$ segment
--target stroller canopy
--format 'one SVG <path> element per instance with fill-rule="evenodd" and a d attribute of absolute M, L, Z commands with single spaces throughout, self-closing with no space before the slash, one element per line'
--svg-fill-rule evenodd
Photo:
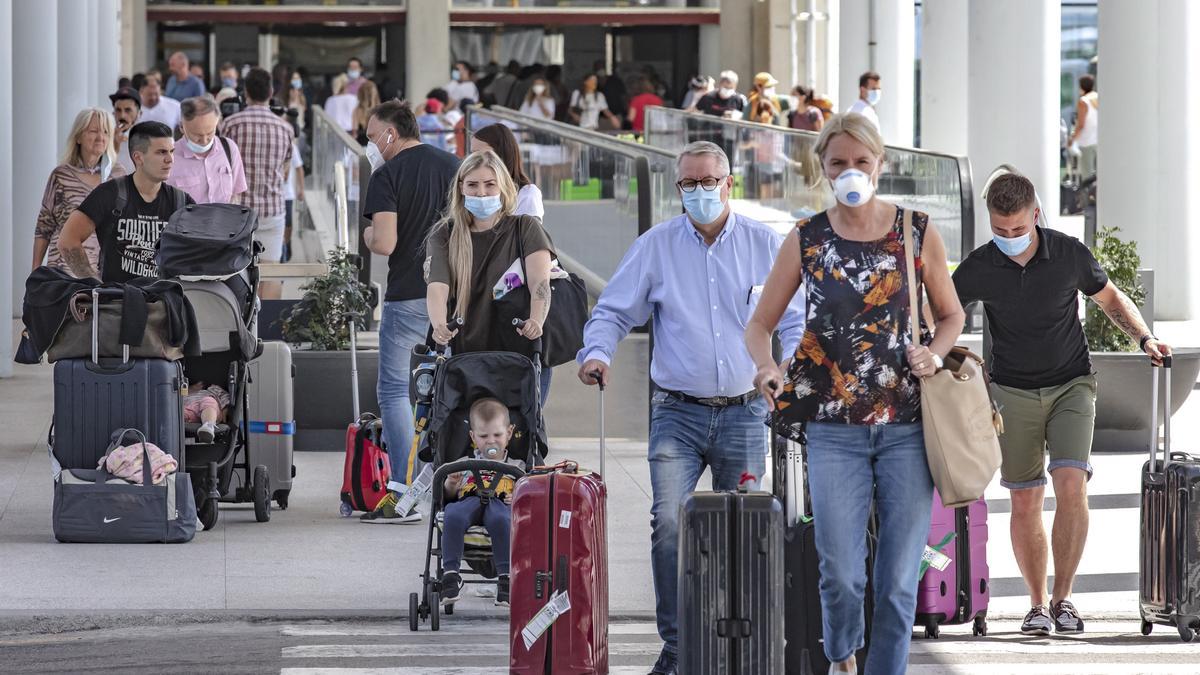
<path fill-rule="evenodd" d="M 192 306 L 199 331 L 201 352 L 208 353 L 234 351 L 240 360 L 251 360 L 257 355 L 257 339 L 255 327 L 246 325 L 242 318 L 247 315 L 246 309 L 227 285 L 219 281 L 181 281 L 185 296 Z"/>
<path fill-rule="evenodd" d="M 472 404 L 481 398 L 489 397 L 496 398 L 509 408 L 511 422 L 517 429 L 509 448 L 509 458 L 523 460 L 528 467 L 546 456 L 547 444 L 540 409 L 539 385 L 532 361 L 526 356 L 511 352 L 472 352 L 448 358 L 437 370 L 434 393 L 429 422 L 429 447 L 422 450 L 422 459 L 440 465 L 469 455 L 471 446 L 469 434 L 469 411 Z"/>
<path fill-rule="evenodd" d="M 156 259 L 160 277 L 188 279 L 224 279 L 248 269 L 254 259 L 254 245 L 253 236 L 258 224 L 256 212 L 248 207 L 229 204 L 201 204 L 188 206 L 174 213 L 160 235 Z"/>

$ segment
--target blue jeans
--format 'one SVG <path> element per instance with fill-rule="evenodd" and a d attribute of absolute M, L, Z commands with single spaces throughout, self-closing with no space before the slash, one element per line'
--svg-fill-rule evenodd
<path fill-rule="evenodd" d="M 874 675 L 905 673 L 915 613 L 919 564 L 929 533 L 933 484 L 927 463 L 922 424 L 857 425 L 812 423 L 807 426 L 809 479 L 819 563 L 825 653 L 831 662 L 844 661 L 864 644 L 863 606 L 866 583 L 866 526 L 873 498 L 880 523 L 873 577 L 875 604 L 872 626 L 872 641 L 865 672 Z"/>
<path fill-rule="evenodd" d="M 468 495 L 461 500 L 445 504 L 442 540 L 443 568 L 447 571 L 459 571 L 464 551 L 464 537 L 469 526 L 483 524 L 491 538 L 493 557 L 497 574 L 504 575 L 509 574 L 510 560 L 511 507 L 499 499 L 489 499 L 486 508 L 478 496 Z"/>
<path fill-rule="evenodd" d="M 392 470 L 393 484 L 406 484 L 409 456 L 414 434 L 413 406 L 409 398 L 410 375 L 409 370 L 411 352 L 414 345 L 424 343 L 429 325 L 425 299 L 414 299 L 401 301 L 384 301 L 379 332 L 380 349 L 377 394 L 383 426 L 383 434 Z"/>
<path fill-rule="evenodd" d="M 743 473 L 748 472 L 761 479 L 765 470 L 768 432 L 764 422 L 768 407 L 760 397 L 740 406 L 717 408 L 683 402 L 658 391 L 652 398 L 653 406 L 649 438 L 649 463 L 653 497 L 652 508 L 652 562 L 658 631 L 668 651 L 678 653 L 678 561 L 679 511 L 684 498 L 693 491 L 706 467 L 711 469 L 713 490 L 735 490 Z"/>

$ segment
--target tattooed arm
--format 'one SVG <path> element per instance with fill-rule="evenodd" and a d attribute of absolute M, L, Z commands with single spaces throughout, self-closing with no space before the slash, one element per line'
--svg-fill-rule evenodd
<path fill-rule="evenodd" d="M 84 247 L 84 242 L 95 233 L 95 223 L 80 210 L 76 210 L 69 217 L 60 234 L 58 242 L 58 249 L 63 259 L 68 265 L 72 273 L 79 278 L 100 278 L 99 274 L 92 266 L 86 254 Z"/>
<path fill-rule="evenodd" d="M 1161 356 L 1171 354 L 1171 347 L 1153 337 L 1142 316 L 1140 311 L 1130 298 L 1110 281 L 1103 289 L 1090 297 L 1100 306 L 1112 322 L 1128 336 L 1139 343 L 1143 349 L 1157 364 Z M 1148 338 L 1143 343 L 1142 338 Z"/>
<path fill-rule="evenodd" d="M 543 249 L 526 256 L 526 268 L 528 276 L 527 282 L 531 291 L 531 304 L 529 320 L 519 331 L 525 337 L 532 340 L 540 336 L 550 308 L 552 294 L 550 284 L 551 255 L 549 250 Z"/>

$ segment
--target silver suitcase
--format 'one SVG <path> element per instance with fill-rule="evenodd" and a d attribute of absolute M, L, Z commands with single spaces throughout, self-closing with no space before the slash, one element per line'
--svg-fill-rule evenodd
<path fill-rule="evenodd" d="M 281 509 L 286 509 L 295 473 L 293 461 L 293 440 L 295 431 L 293 387 L 295 371 L 289 346 L 282 341 L 264 341 L 262 355 L 248 363 L 248 411 L 250 466 L 265 465 L 269 473 L 273 498 Z M 235 468 L 235 478 L 229 485 L 242 485 L 241 468 Z"/>

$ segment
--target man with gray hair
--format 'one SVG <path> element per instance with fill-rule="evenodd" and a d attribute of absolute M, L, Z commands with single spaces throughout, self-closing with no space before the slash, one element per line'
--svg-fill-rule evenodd
<path fill-rule="evenodd" d="M 747 97 L 737 92 L 738 74 L 730 69 L 720 72 L 718 88 L 702 96 L 696 103 L 696 110 L 706 114 L 731 119 L 741 119 L 749 107 Z"/>
<path fill-rule="evenodd" d="M 634 241 L 601 296 L 585 329 L 584 346 L 578 355 L 580 380 L 591 386 L 596 375 L 606 384 L 617 344 L 634 328 L 654 317 L 655 338 L 650 375 L 657 388 L 653 396 L 648 455 L 652 487 L 652 561 L 658 630 L 665 643 L 652 674 L 673 675 L 677 668 L 678 511 L 685 496 L 694 490 L 705 468 L 711 469 L 714 490 L 735 490 L 744 472 L 761 478 L 767 451 L 766 404 L 752 387 L 756 368 L 741 338 L 785 236 L 763 224 L 733 212 L 728 201 L 733 182 L 726 153 L 717 145 L 704 141 L 687 145 L 677 159 L 677 185 L 686 213 L 654 227 Z M 796 296 L 779 324 L 784 353 L 793 353 L 804 329 L 802 293 Z"/>
<path fill-rule="evenodd" d="M 183 134 L 175 143 L 174 163 L 168 183 L 184 190 L 198 203 L 234 203 L 234 198 L 248 190 L 241 153 L 235 141 L 218 135 L 219 110 L 214 99 L 207 95 L 185 99 L 181 104 L 181 123 Z"/>
<path fill-rule="evenodd" d="M 170 56 L 168 62 L 168 69 L 172 73 L 166 82 L 165 93 L 167 97 L 181 102 L 188 98 L 203 96 L 205 89 L 203 81 L 191 73 L 189 60 L 185 53 L 177 51 Z"/>

